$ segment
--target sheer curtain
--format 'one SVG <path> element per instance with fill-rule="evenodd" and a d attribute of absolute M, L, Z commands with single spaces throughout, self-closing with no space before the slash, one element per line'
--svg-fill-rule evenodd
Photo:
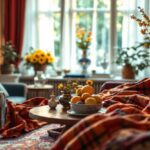
<path fill-rule="evenodd" d="M 25 27 L 25 35 L 22 56 L 27 52 L 28 52 L 30 47 L 43 49 L 46 50 L 50 50 L 54 55 L 59 68 L 62 69 L 71 69 L 71 71 L 76 72 L 81 68 L 78 64 L 79 51 L 76 47 L 76 28 L 81 18 L 85 26 L 91 26 L 90 27 L 93 34 L 93 38 L 90 51 L 90 58 L 92 62 L 89 69 L 95 68 L 101 72 L 100 68 L 97 64 L 97 60 L 105 58 L 102 53 L 107 54 L 107 59 L 110 63 L 109 62 L 111 72 L 113 69 L 116 74 L 116 67 L 114 64 L 116 51 L 115 47 L 126 47 L 131 46 L 137 42 L 142 41 L 142 35 L 140 35 L 137 25 L 132 19 L 131 21 L 130 15 L 137 12 L 137 6 L 142 6 L 148 13 L 149 9 L 149 0 L 109 0 L 115 4 L 107 8 L 103 8 L 103 6 L 97 6 L 99 0 L 93 0 L 93 6 L 88 10 L 85 6 L 81 9 L 77 8 L 76 4 L 77 0 L 60 0 L 62 8 L 59 8 L 58 12 L 61 13 L 61 21 L 57 21 L 60 26 L 60 30 L 57 34 L 61 35 L 60 41 L 60 46 L 57 51 L 55 47 L 56 46 L 56 19 L 54 13 L 58 9 L 55 9 L 55 2 L 59 0 L 26 0 L 27 2 L 26 14 Z M 91 22 L 87 24 L 85 18 L 79 15 L 80 12 L 87 15 L 89 12 L 91 15 Z M 120 12 L 122 16 L 122 20 L 120 23 L 118 16 L 117 16 Z M 102 15 L 106 16 L 102 21 L 101 17 Z M 119 38 L 119 42 L 115 42 L 117 38 Z M 102 25 L 98 22 L 103 21 Z M 117 5 L 121 2 L 121 6 Z M 99 50 L 102 46 L 103 50 Z M 99 59 L 98 55 L 102 56 Z M 111 62 L 109 61 L 111 57 Z"/>
<path fill-rule="evenodd" d="M 41 0 L 38 0 L 40 2 L 38 4 L 36 0 L 27 0 L 26 19 L 25 22 L 25 34 L 23 51 L 22 55 L 29 51 L 30 47 L 42 49 L 47 51 L 50 50 L 54 55 L 54 20 L 50 11 L 52 6 L 52 4 L 50 0 L 44 0 L 44 2 L 45 3 L 41 4 Z M 37 14 L 41 11 L 42 12 L 43 10 L 43 14 L 39 15 Z M 39 6 L 39 5 L 44 5 L 40 7 Z M 50 12 L 46 14 L 45 13 L 45 12 Z"/>
<path fill-rule="evenodd" d="M 132 46 L 137 42 L 141 42 L 143 39 L 142 35 L 139 34 L 141 34 L 139 29 L 138 28 L 137 23 L 133 20 L 132 20 L 130 16 L 132 15 L 130 14 L 137 14 L 138 10 L 137 6 L 138 7 L 139 6 L 143 8 L 147 11 L 145 6 L 148 5 L 148 0 L 147 1 L 143 0 L 135 0 L 129 1 L 131 0 L 125 0 L 127 1 L 123 1 L 123 8 L 125 12 L 123 19 L 123 23 L 122 26 L 123 24 L 122 33 L 122 47 L 128 47 Z"/>

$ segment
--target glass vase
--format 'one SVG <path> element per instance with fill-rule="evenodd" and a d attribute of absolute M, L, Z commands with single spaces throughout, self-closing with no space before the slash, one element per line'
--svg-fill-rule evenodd
<path fill-rule="evenodd" d="M 37 71 L 37 72 L 34 78 L 34 83 L 35 87 L 39 87 L 44 86 L 46 82 L 46 78 L 44 72 L 42 71 Z"/>
<path fill-rule="evenodd" d="M 45 73 L 46 69 L 46 65 L 42 65 L 36 64 L 35 63 L 34 68 L 35 76 L 39 70 L 40 71 L 41 71 Z"/>

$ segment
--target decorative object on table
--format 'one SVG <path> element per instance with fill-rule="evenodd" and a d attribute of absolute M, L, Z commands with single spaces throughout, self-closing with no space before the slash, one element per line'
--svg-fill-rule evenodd
<path fill-rule="evenodd" d="M 106 61 L 106 57 L 105 56 L 103 62 L 101 62 L 101 65 L 104 71 L 105 74 L 106 72 L 106 70 L 108 66 L 108 61 Z"/>
<path fill-rule="evenodd" d="M 50 96 L 50 98 L 48 102 L 49 107 L 53 110 L 54 108 L 55 110 L 58 103 L 55 96 L 53 92 L 52 93 Z"/>
<path fill-rule="evenodd" d="M 102 105 L 101 103 L 93 104 L 81 104 L 71 103 L 71 110 L 72 110 L 77 114 L 90 114 L 95 113 L 99 111 Z"/>
<path fill-rule="evenodd" d="M 25 58 L 25 62 L 27 66 L 32 66 L 34 67 L 35 75 L 37 71 L 41 71 L 45 72 L 47 65 L 53 65 L 54 59 L 54 58 L 51 53 L 50 51 L 46 51 L 39 49 L 34 50 L 33 48 L 30 48 L 30 52 L 27 54 L 26 54 Z"/>
<path fill-rule="evenodd" d="M 77 43 L 76 41 L 78 48 L 80 48 L 82 51 L 82 56 L 79 60 L 79 64 L 81 65 L 82 70 L 82 74 L 87 74 L 87 69 L 91 62 L 91 60 L 87 57 L 88 53 L 88 50 L 91 43 L 91 38 L 92 40 L 91 35 L 92 33 L 89 31 L 87 31 L 83 28 L 81 28 L 77 30 Z"/>
<path fill-rule="evenodd" d="M 37 71 L 37 72 L 34 78 L 34 85 L 35 87 L 39 87 L 44 86 L 46 82 L 46 78 L 44 72 L 42 71 Z"/>
<path fill-rule="evenodd" d="M 10 41 L 8 42 L 6 42 L 6 44 L 2 46 L 2 52 L 3 60 L 3 64 L 1 66 L 1 73 L 4 74 L 10 74 L 14 72 L 15 70 L 15 65 L 14 65 L 16 61 L 16 60 L 20 58 L 17 54 L 14 47 Z"/>
<path fill-rule="evenodd" d="M 71 71 L 68 69 L 64 69 L 63 71 L 65 75 L 69 73 Z"/>
<path fill-rule="evenodd" d="M 72 81 L 74 82 L 68 81 L 65 83 L 61 83 L 58 85 L 58 89 L 61 91 L 61 95 L 59 97 L 59 101 L 61 105 L 62 105 L 64 110 L 66 110 L 70 109 L 70 101 L 72 97 L 71 93 L 72 95 L 72 91 L 73 93 L 75 91 L 78 85 L 77 82 Z"/>
<path fill-rule="evenodd" d="M 60 127 L 54 128 L 47 131 L 49 136 L 55 139 L 56 140 L 59 136 L 63 134 L 66 128 L 66 125 L 61 125 Z"/>
<path fill-rule="evenodd" d="M 141 29 L 141 33 L 143 34 L 145 38 L 144 38 L 143 42 L 140 42 L 131 47 L 120 49 L 119 49 L 117 58 L 116 63 L 120 65 L 123 65 L 122 73 L 122 77 L 125 78 L 130 79 L 134 79 L 136 74 L 137 76 L 139 72 L 139 71 L 143 70 L 149 66 L 150 66 L 150 59 L 149 61 L 150 53 L 150 49 L 149 51 L 150 45 L 150 33 L 148 29 L 149 29 L 150 23 L 149 25 L 150 20 L 149 16 L 147 16 L 143 9 L 139 7 L 138 8 L 143 18 L 142 19 L 135 17 L 137 16 L 132 15 L 131 18 L 137 22 Z"/>

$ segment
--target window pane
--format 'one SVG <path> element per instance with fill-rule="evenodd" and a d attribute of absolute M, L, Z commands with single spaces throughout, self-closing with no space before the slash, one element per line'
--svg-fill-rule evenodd
<path fill-rule="evenodd" d="M 61 23 L 61 17 L 60 13 L 54 13 L 53 18 L 54 16 L 54 32 L 55 30 L 54 38 L 55 36 L 54 40 L 54 44 L 55 56 L 60 56 L 60 40 L 61 36 L 60 38 L 61 32 L 61 26 L 60 21 Z"/>
<path fill-rule="evenodd" d="M 39 11 L 44 11 L 42 12 L 50 11 L 58 9 L 60 9 L 61 4 L 61 0 L 43 0 L 45 1 L 41 0 L 38 0 L 38 3 Z"/>
<path fill-rule="evenodd" d="M 83 27 L 87 29 L 88 30 L 90 30 L 92 25 L 92 13 L 83 12 L 79 12 L 78 14 L 77 12 L 76 19 L 76 26 L 79 27 Z"/>
<path fill-rule="evenodd" d="M 120 10 L 129 10 L 127 11 L 132 10 L 135 8 L 136 4 L 136 0 L 117 0 L 117 9 Z"/>
<path fill-rule="evenodd" d="M 97 66 L 101 66 L 101 65 L 105 60 L 106 62 L 106 58 L 107 58 L 107 62 L 109 62 L 109 40 L 110 36 L 109 38 L 110 28 L 110 13 L 100 12 L 98 12 L 97 14 L 97 18 L 98 22 L 97 20 L 96 30 L 97 28 L 96 33 L 96 42 L 97 40 L 96 53 L 97 53 L 96 56 L 97 56 L 96 60 L 96 64 Z"/>
<path fill-rule="evenodd" d="M 138 29 L 137 26 L 136 22 L 132 20 L 130 16 L 133 14 L 137 13 L 138 9 L 136 8 L 139 6 L 144 7 L 144 0 L 126 0 L 117 0 L 117 25 L 116 23 L 117 29 L 117 47 L 127 47 L 132 46 L 141 39 L 141 37 Z"/>
<path fill-rule="evenodd" d="M 97 7 L 100 8 L 105 8 L 110 9 L 110 0 L 97 0 Z"/>
<path fill-rule="evenodd" d="M 127 11 L 135 10 L 138 6 L 143 7 L 144 7 L 145 1 L 146 0 L 117 0 L 117 9 L 120 10 L 129 10 Z"/>
<path fill-rule="evenodd" d="M 94 0 L 78 0 L 76 1 L 77 3 L 76 7 L 79 8 L 89 8 L 93 7 L 93 4 Z"/>

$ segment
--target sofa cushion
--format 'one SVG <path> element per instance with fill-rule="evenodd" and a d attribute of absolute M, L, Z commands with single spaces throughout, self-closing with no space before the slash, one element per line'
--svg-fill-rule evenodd
<path fill-rule="evenodd" d="M 0 84 L 0 91 L 2 91 L 5 95 L 7 98 L 9 95 L 7 91 L 1 83 Z"/>

